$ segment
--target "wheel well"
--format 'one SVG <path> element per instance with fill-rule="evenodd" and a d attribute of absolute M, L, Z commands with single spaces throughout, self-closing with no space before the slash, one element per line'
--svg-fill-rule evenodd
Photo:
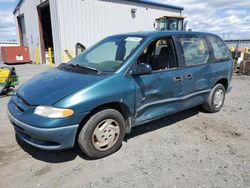
<path fill-rule="evenodd" d="M 77 138 L 79 133 L 82 128 L 83 125 L 89 120 L 91 116 L 98 112 L 102 110 L 107 109 L 109 108 L 114 109 L 121 113 L 124 118 L 124 119 L 126 122 L 130 115 L 130 111 L 129 108 L 126 104 L 119 102 L 111 102 L 113 103 L 108 103 L 101 105 L 97 107 L 92 110 L 91 111 L 86 117 L 84 117 L 80 124 L 79 128 L 78 129 L 75 141 L 75 145 L 77 142 Z"/>
<path fill-rule="evenodd" d="M 222 79 L 219 80 L 219 82 L 218 80 L 216 84 L 222 84 L 224 87 L 226 91 L 228 88 L 228 80 L 224 78 Z"/>
<path fill-rule="evenodd" d="M 91 111 L 92 114 L 97 112 L 103 109 L 105 109 L 109 108 L 114 109 L 121 113 L 125 120 L 125 122 L 130 115 L 130 111 L 129 108 L 126 104 L 119 102 L 111 102 L 113 103 L 108 103 L 101 105 L 97 107 Z"/>

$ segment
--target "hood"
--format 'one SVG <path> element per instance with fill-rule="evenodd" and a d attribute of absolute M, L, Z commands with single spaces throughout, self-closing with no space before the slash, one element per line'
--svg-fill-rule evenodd
<path fill-rule="evenodd" d="M 104 78 L 104 76 L 96 75 L 91 75 L 87 74 L 77 73 L 61 70 L 56 68 L 46 72 L 45 72 L 34 77 L 28 81 L 24 84 L 18 89 L 17 94 L 23 99 L 31 105 L 52 105 L 59 100 L 72 93 L 83 88 L 85 88 L 95 83 Z"/>

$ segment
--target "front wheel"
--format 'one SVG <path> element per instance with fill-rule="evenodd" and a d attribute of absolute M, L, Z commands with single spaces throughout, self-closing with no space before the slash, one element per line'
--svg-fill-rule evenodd
<path fill-rule="evenodd" d="M 218 84 L 214 86 L 214 87 L 211 91 L 207 100 L 205 104 L 203 104 L 203 108 L 207 111 L 212 113 L 220 111 L 224 103 L 225 97 L 225 89 L 223 85 L 222 84 Z"/>
<path fill-rule="evenodd" d="M 125 121 L 123 117 L 117 110 L 111 109 L 106 109 L 101 111 L 100 111 L 93 115 L 86 123 L 82 128 L 78 136 L 78 144 L 81 150 L 91 158 L 101 158 L 109 155 L 117 151 L 121 147 L 122 143 L 125 133 Z"/>

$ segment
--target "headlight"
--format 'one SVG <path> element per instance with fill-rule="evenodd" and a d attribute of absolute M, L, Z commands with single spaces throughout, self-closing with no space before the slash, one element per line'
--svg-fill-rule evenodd
<path fill-rule="evenodd" d="M 54 108 L 55 107 L 45 106 L 38 106 L 37 108 L 36 106 L 36 110 L 35 108 L 34 114 L 45 117 L 52 118 L 65 118 L 73 115 L 74 113 L 74 111 L 70 109 Z"/>

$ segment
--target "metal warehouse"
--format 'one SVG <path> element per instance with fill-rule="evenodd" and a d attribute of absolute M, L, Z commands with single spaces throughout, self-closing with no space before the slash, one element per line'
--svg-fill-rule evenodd
<path fill-rule="evenodd" d="M 46 55 L 48 48 L 52 48 L 54 53 L 54 59 L 56 64 L 66 61 L 64 57 L 65 55 L 74 57 L 77 53 L 77 46 L 83 49 L 88 47 L 107 36 L 115 34 L 138 31 L 150 31 L 154 30 L 154 21 L 158 18 L 164 16 L 181 16 L 184 8 L 175 6 L 143 0 L 138 1 L 132 0 L 48 0 L 20 0 L 14 11 L 18 32 L 19 44 L 25 46 L 29 46 L 30 54 L 30 58 L 34 60 L 36 51 L 41 63 L 45 63 Z"/>

